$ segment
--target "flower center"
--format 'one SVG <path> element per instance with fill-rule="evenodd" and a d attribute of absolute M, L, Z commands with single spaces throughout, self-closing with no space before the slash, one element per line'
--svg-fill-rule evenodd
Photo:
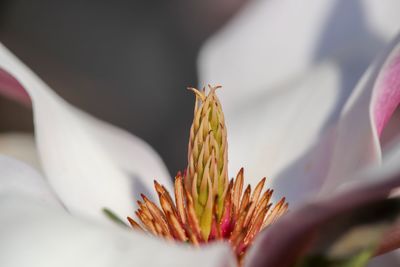
<path fill-rule="evenodd" d="M 133 228 L 142 230 L 163 238 L 185 242 L 198 245 L 216 240 L 225 240 L 229 242 L 238 259 L 242 259 L 246 250 L 252 243 L 256 235 L 262 230 L 270 225 L 288 210 L 288 205 L 284 197 L 274 205 L 270 202 L 273 190 L 269 189 L 263 190 L 266 179 L 264 178 L 260 181 L 252 192 L 250 184 L 243 192 L 244 184 L 243 168 L 240 170 L 235 179 L 229 181 L 227 171 L 227 134 L 221 105 L 215 92 L 219 87 L 209 87 L 209 92 L 206 96 L 205 90 L 200 91 L 189 87 L 196 95 L 194 117 L 190 133 L 188 152 L 188 166 L 184 173 L 178 173 L 175 178 L 174 200 L 165 187 L 154 181 L 155 188 L 159 199 L 159 206 L 142 194 L 143 201 L 138 201 L 139 208 L 135 213 L 141 225 L 129 216 L 128 220 Z"/>

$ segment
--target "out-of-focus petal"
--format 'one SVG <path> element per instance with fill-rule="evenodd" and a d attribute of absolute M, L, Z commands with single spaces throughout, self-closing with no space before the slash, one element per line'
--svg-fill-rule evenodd
<path fill-rule="evenodd" d="M 356 0 L 347 0 L 309 1 L 307 5 L 294 1 L 286 0 L 278 1 L 252 1 L 222 30 L 208 41 L 203 48 L 199 59 L 200 81 L 207 83 L 219 83 L 229 88 L 229 92 L 223 98 L 228 99 L 224 105 L 228 112 L 244 102 L 251 101 L 258 95 L 291 82 L 295 82 L 296 78 L 308 72 L 316 63 L 329 59 L 335 59 L 346 72 L 345 77 L 353 77 L 364 70 L 379 50 L 383 48 L 385 43 L 393 37 L 400 28 L 400 19 L 395 10 L 400 10 L 400 3 L 395 0 L 385 0 L 378 3 L 373 0 L 360 1 Z"/>
<path fill-rule="evenodd" d="M 252 248 L 248 255 L 247 266 L 253 267 L 264 266 L 287 267 L 300 255 L 305 252 L 312 239 L 312 234 L 321 229 L 335 218 L 339 218 L 344 214 L 350 214 L 361 208 L 365 211 L 365 206 L 386 198 L 392 189 L 400 186 L 400 172 L 394 173 L 386 177 L 386 172 L 379 168 L 373 172 L 369 172 L 365 178 L 376 182 L 362 187 L 356 187 L 323 199 L 306 204 L 301 208 L 292 211 L 282 218 L 275 224 L 261 234 Z"/>
<path fill-rule="evenodd" d="M 41 166 L 33 134 L 23 133 L 11 132 L 13 133 L 8 133 L 0 134 L 0 154 L 8 155 L 9 156 L 25 162 L 32 166 L 38 170 L 41 170 Z"/>
<path fill-rule="evenodd" d="M 400 142 L 393 143 L 381 162 L 380 148 L 374 113 L 376 103 L 374 93 L 387 89 L 386 87 L 380 87 L 382 79 L 388 70 L 392 72 L 393 59 L 397 59 L 400 36 L 398 36 L 378 61 L 370 68 L 349 100 L 342 114 L 336 142 L 336 147 L 333 162 L 331 169 L 337 172 L 328 182 L 334 182 L 325 188 L 325 194 L 321 194 L 319 199 L 299 209 L 292 210 L 289 214 L 274 226 L 265 232 L 265 236 L 260 238 L 254 250 L 259 249 L 265 251 L 260 261 L 256 260 L 253 266 L 265 266 L 261 264 L 276 266 L 287 266 L 278 261 L 291 253 L 301 253 L 298 249 L 308 242 L 306 235 L 317 229 L 343 212 L 349 212 L 363 204 L 387 197 L 391 193 L 400 186 Z M 396 228 L 381 245 L 381 251 L 397 248 L 400 244 L 400 237 Z M 367 166 L 366 161 L 370 165 L 361 172 L 354 172 L 354 166 L 360 169 Z M 346 165 L 346 160 L 352 161 L 350 166 Z M 390 90 L 400 90 L 396 86 Z M 397 74 L 395 79 L 400 78 Z M 343 153 L 338 153 L 339 149 Z"/>
<path fill-rule="evenodd" d="M 66 212 L 38 203 L 33 199 L 12 194 L 0 194 L 0 266 L 63 267 L 79 266 L 92 267 L 109 267 L 116 266 L 125 267 L 140 266 L 157 267 L 161 266 L 180 267 L 192 266 L 197 267 L 208 266 L 212 267 L 231 266 L 236 266 L 235 258 L 228 244 L 218 244 L 197 248 L 184 244 L 179 245 L 147 236 L 138 232 L 121 229 L 111 226 L 99 225 L 95 222 L 91 222 L 84 219 L 75 218 Z"/>
<path fill-rule="evenodd" d="M 57 95 L 41 80 L 3 46 L 0 44 L 0 79 L 6 83 L 8 89 L 13 88 L 17 90 L 25 89 L 31 98 L 34 115 L 35 132 L 36 142 L 45 175 L 59 197 L 68 209 L 72 212 L 103 218 L 102 208 L 106 207 L 111 209 L 121 216 L 133 213 L 133 199 L 132 190 L 141 190 L 143 186 L 139 189 L 134 189 L 142 184 L 141 182 L 135 184 L 115 160 L 115 153 L 109 153 L 109 149 L 102 143 L 102 139 L 96 137 L 98 128 L 95 128 L 91 125 L 87 125 L 87 119 L 81 117 L 76 110 Z M 163 165 L 155 165 L 145 173 L 140 167 L 140 175 L 147 175 L 147 177 L 140 176 L 139 179 L 152 179 L 164 172 L 164 177 L 157 177 L 163 179 L 167 174 Z M 155 156 L 154 150 L 150 150 L 139 143 L 136 147 L 140 148 L 140 152 L 148 151 L 143 158 Z M 144 163 L 132 159 L 132 166 L 137 166 Z M 127 140 L 126 134 L 121 140 Z M 155 162 L 161 163 L 158 157 Z M 131 144 L 136 141 L 132 139 Z M 131 171 L 136 168 L 132 167 Z"/>

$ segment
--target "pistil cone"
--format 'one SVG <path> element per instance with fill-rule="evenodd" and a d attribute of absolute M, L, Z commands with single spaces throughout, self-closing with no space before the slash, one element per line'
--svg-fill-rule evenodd
<path fill-rule="evenodd" d="M 228 160 L 227 151 L 227 134 L 223 112 L 215 91 L 220 87 L 209 87 L 209 93 L 191 88 L 196 97 L 193 122 L 190 131 L 188 150 L 188 166 L 184 173 L 178 173 L 175 178 L 174 200 L 164 186 L 155 182 L 155 188 L 158 194 L 160 207 L 142 195 L 143 201 L 138 201 L 138 209 L 135 214 L 141 222 L 142 226 L 130 217 L 128 219 L 133 228 L 142 230 L 167 239 L 191 243 L 197 245 L 219 239 L 229 241 L 239 260 L 243 257 L 246 250 L 260 231 L 274 222 L 287 211 L 288 205 L 284 197 L 274 205 L 270 202 L 273 193 L 271 189 L 263 190 L 266 181 L 265 177 L 258 183 L 253 191 L 249 184 L 244 190 L 244 170 L 240 170 L 235 179 L 228 180 L 227 165 Z"/>
<path fill-rule="evenodd" d="M 206 96 L 204 91 L 199 91 L 193 88 L 190 88 L 196 95 L 194 114 L 194 119 L 190 131 L 188 150 L 188 165 L 185 178 L 185 189 L 190 192 L 193 198 L 196 214 L 199 219 L 202 232 L 203 238 L 207 239 L 211 231 L 212 217 L 215 208 L 217 220 L 221 218 L 222 214 L 225 195 L 229 184 L 227 170 L 227 135 L 223 112 L 219 101 L 215 92 L 219 87 L 210 87 L 210 93 Z"/>

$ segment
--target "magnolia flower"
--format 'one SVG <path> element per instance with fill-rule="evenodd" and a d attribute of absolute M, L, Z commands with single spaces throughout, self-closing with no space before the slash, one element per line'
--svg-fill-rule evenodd
<path fill-rule="evenodd" d="M 0 203 L 0 265 L 5 266 L 208 266 L 237 266 L 236 258 L 227 242 L 218 241 L 195 247 L 177 242 L 172 242 L 145 235 L 139 231 L 123 229 L 111 223 L 102 212 L 104 207 L 110 208 L 120 217 L 130 216 L 134 210 L 133 204 L 142 192 L 155 200 L 152 188 L 154 178 L 170 192 L 174 192 L 170 178 L 158 156 L 144 143 L 126 132 L 98 120 L 66 103 L 4 47 L 0 45 L 0 89 L 3 94 L 32 105 L 35 125 L 35 142 L 39 159 L 29 160 L 37 169 L 11 157 L 0 156 Z M 379 136 L 399 102 L 400 52 L 400 37 L 396 37 L 383 56 L 372 65 L 349 98 L 337 123 L 332 126 L 331 134 L 321 140 L 328 143 L 319 147 L 308 168 L 311 178 L 306 180 L 305 172 L 295 171 L 284 181 L 289 191 L 275 182 L 279 197 L 287 194 L 292 210 L 273 225 L 258 234 L 244 259 L 243 266 L 289 266 L 296 263 L 300 266 L 319 266 L 337 261 L 361 265 L 372 255 L 382 234 L 399 211 L 397 200 L 384 201 L 392 190 L 400 185 L 399 148 L 395 144 L 382 159 Z M 264 150 L 260 167 L 250 170 L 258 161 L 246 167 L 246 181 L 253 183 L 265 175 L 271 176 L 269 159 L 280 156 L 277 144 L 272 140 L 277 148 Z M 266 138 L 255 135 L 238 141 L 240 120 L 233 124 L 233 138 L 227 140 L 232 148 L 244 146 L 253 139 L 262 145 Z M 34 150 L 25 138 L 25 146 L 9 144 L 8 153 L 15 156 L 26 155 L 25 150 L 34 155 Z M 238 157 L 243 157 L 246 165 L 258 156 L 257 150 L 237 153 L 235 149 L 232 159 L 234 168 Z M 381 242 L 380 253 L 398 247 L 397 235 L 391 234 L 392 238 Z M 275 107 L 283 106 L 291 107 L 305 92 L 289 94 L 288 102 L 274 103 Z M 314 76 L 328 86 L 330 65 Z M 304 192 L 312 193 L 319 192 L 319 196 L 304 203 Z M 194 177 L 199 166 L 189 166 L 186 177 Z M 300 133 L 297 142 L 305 140 L 304 146 L 309 145 L 310 136 Z M 241 129 L 257 134 L 259 129 L 243 124 Z M 223 214 L 216 197 L 214 215 Z M 310 113 L 324 112 L 323 103 Z M 222 168 L 219 172 L 226 189 L 226 177 Z M 206 233 L 211 234 L 208 222 L 201 227 Z M 257 177 L 253 175 L 261 169 L 268 172 Z M 321 120 L 315 120 L 316 125 L 302 124 L 316 129 Z M 196 149 L 190 145 L 189 157 Z M 155 186 L 160 193 L 165 188 Z M 283 143 L 282 151 L 289 150 Z M 198 214 L 204 214 L 200 206 Z"/>

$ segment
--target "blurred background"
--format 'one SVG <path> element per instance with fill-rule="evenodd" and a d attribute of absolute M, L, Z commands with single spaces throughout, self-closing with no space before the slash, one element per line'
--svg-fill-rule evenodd
<path fill-rule="evenodd" d="M 246 0 L 215 0 L 191 1 L 185 0 L 163 1 L 152 0 L 122 1 L 104 1 L 2 0 L 0 4 L 0 40 L 67 101 L 95 116 L 126 129 L 151 144 L 163 158 L 172 174 L 186 166 L 187 142 L 192 115 L 194 97 L 185 88 L 189 86 L 197 86 L 196 60 L 199 49 L 206 38 L 219 29 L 243 4 Z M 0 97 L 0 131 L 20 130 L 33 131 L 32 116 L 30 110 Z M 15 113 L 15 117 L 7 116 Z"/>

